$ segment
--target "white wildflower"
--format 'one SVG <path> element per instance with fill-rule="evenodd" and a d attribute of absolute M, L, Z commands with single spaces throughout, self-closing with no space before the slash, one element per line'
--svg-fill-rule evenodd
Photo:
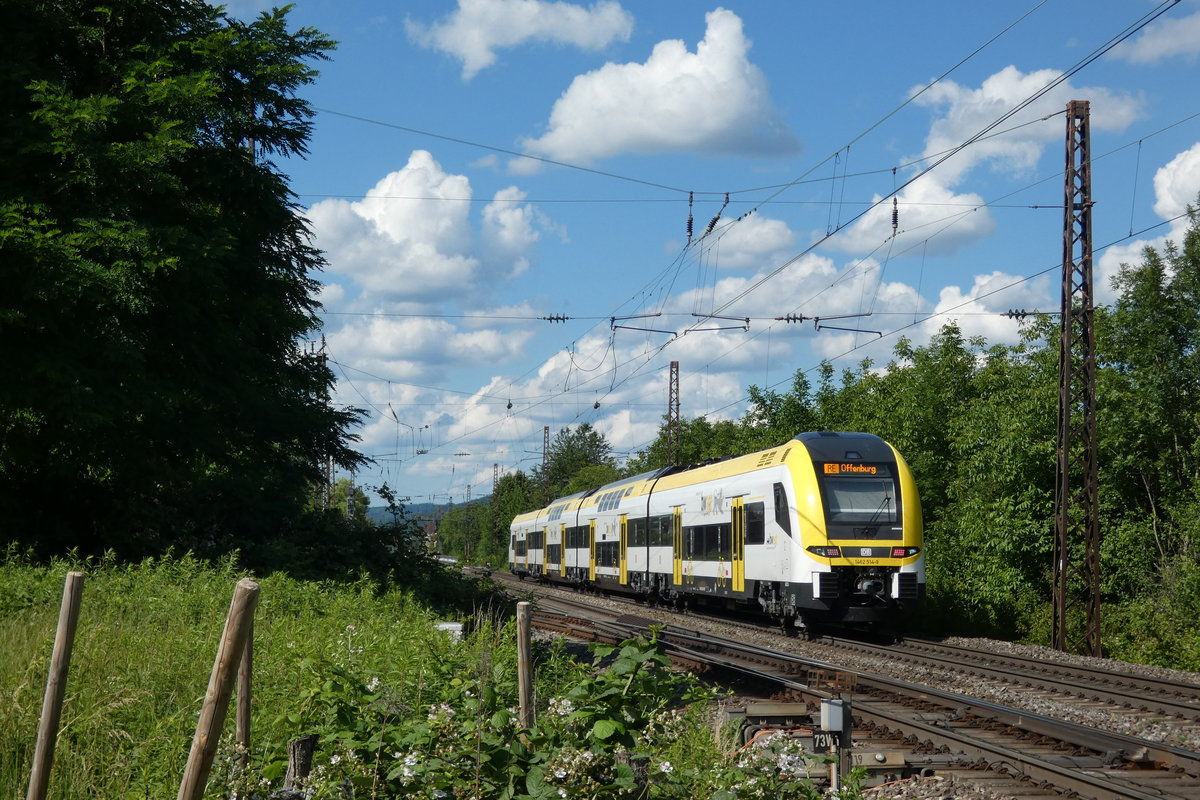
<path fill-rule="evenodd" d="M 665 774 L 668 774 L 673 771 L 673 767 L 669 761 L 665 761 L 659 766 L 659 771 Z"/>

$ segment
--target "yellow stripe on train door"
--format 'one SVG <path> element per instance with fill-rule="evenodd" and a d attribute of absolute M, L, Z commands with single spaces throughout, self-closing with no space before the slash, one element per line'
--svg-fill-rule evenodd
<path fill-rule="evenodd" d="M 619 552 L 619 585 L 628 585 L 627 539 L 628 535 L 628 515 L 623 513 L 620 517 Z"/>
<path fill-rule="evenodd" d="M 596 577 L 596 521 L 593 519 L 589 521 L 589 538 L 588 542 L 589 550 L 589 580 L 595 581 Z"/>
<path fill-rule="evenodd" d="M 566 541 L 567 537 L 566 532 L 567 527 L 565 523 L 560 523 L 559 540 L 559 556 L 557 574 L 560 578 L 565 573 L 566 549 Z"/>
<path fill-rule="evenodd" d="M 678 506 L 673 509 L 672 526 L 673 558 L 673 583 L 678 586 L 683 584 L 682 560 L 683 550 L 682 506 Z"/>
<path fill-rule="evenodd" d="M 745 522 L 746 518 L 743 498 L 739 497 L 732 500 L 732 562 L 731 566 L 732 588 L 734 592 L 741 592 L 745 590 Z"/>

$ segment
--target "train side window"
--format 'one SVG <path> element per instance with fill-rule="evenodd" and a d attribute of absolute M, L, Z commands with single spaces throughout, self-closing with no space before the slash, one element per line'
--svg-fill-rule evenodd
<path fill-rule="evenodd" d="M 673 542 L 673 519 L 671 515 L 659 515 L 651 519 L 651 544 L 657 546 L 672 546 Z"/>
<path fill-rule="evenodd" d="M 643 546 L 648 543 L 647 536 L 647 527 L 648 519 L 641 517 L 635 517 L 628 520 L 628 539 L 627 544 L 631 547 Z"/>
<path fill-rule="evenodd" d="M 776 482 L 774 486 L 775 521 L 784 531 L 788 536 L 792 536 L 791 523 L 786 492 L 782 483 Z"/>
<path fill-rule="evenodd" d="M 745 504 L 746 523 L 745 532 L 745 545 L 765 544 L 765 506 L 763 502 Z"/>

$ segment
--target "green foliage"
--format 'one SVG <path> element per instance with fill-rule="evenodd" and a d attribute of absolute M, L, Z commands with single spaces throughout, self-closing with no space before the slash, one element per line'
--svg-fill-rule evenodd
<path fill-rule="evenodd" d="M 632 475 L 671 465 L 699 464 L 707 461 L 741 453 L 753 449 L 750 443 L 752 439 L 742 424 L 727 420 L 712 422 L 702 416 L 694 419 L 681 419 L 679 425 L 679 454 L 677 459 L 673 459 L 670 454 L 666 426 L 662 426 L 656 439 L 647 450 L 639 453 L 629 460 L 625 470 L 626 475 Z"/>
<path fill-rule="evenodd" d="M 333 41 L 311 29 L 288 30 L 286 12 L 276 11 L 242 23 L 203 3 L 51 1 L 1 4 L 0 16 L 13 34 L 0 55 L 0 247 L 0 356 L 17 379 L 0 383 L 0 510 L 8 537 L 50 554 L 115 550 L 135 559 L 173 547 L 215 555 L 275 537 L 303 521 L 303 505 L 327 458 L 349 468 L 363 461 L 349 446 L 360 412 L 332 407 L 327 394 L 334 378 L 319 354 L 300 344 L 317 330 L 314 272 L 324 264 L 270 155 L 304 153 L 312 110 L 296 93 L 315 78 L 310 62 L 324 58 Z"/>
<path fill-rule="evenodd" d="M 750 450 L 767 448 L 804 432 L 827 429 L 819 420 L 819 415 L 807 376 L 799 370 L 794 373 L 791 390 L 783 395 L 771 390 L 762 390 L 755 386 L 750 386 L 747 391 L 750 403 L 750 408 L 743 421 L 751 437 L 746 443 Z"/>
<path fill-rule="evenodd" d="M 473 502 L 447 510 L 438 523 L 438 538 L 441 551 L 474 563 L 483 563 L 491 561 L 498 564 L 506 561 L 506 548 L 502 550 L 496 546 L 498 542 L 490 536 L 492 513 L 492 507 L 482 502 Z M 503 541 L 506 546 L 508 537 L 506 529 Z"/>
<path fill-rule="evenodd" d="M 766 747 L 732 753 L 713 740 L 707 714 L 713 695 L 693 679 L 669 669 L 669 662 L 654 638 L 593 647 L 593 668 L 587 672 L 564 660 L 560 650 L 543 650 L 539 658 L 539 686 L 551 697 L 532 728 L 520 729 L 514 704 L 517 689 L 510 635 L 486 627 L 464 645 L 480 658 L 477 669 L 439 670 L 428 682 L 441 687 L 440 695 L 431 687 L 418 708 L 397 700 L 413 696 L 381 683 L 373 687 L 338 671 L 311 694 L 323 710 L 322 741 L 332 742 L 306 788 L 314 798 L 340 797 L 345 785 L 376 797 L 466 797 L 544 800 L 570 797 L 627 798 L 761 797 L 815 800 L 823 795 L 808 779 L 810 764 L 824 761 L 802 753 L 796 742 L 781 740 Z M 853 781 L 842 797 L 861 797 Z"/>
<path fill-rule="evenodd" d="M 552 440 L 543 465 L 536 466 L 533 471 L 533 481 L 547 488 L 546 496 L 542 499 L 543 503 L 568 493 L 566 487 L 582 468 L 600 465 L 616 467 L 611 445 L 605 436 L 585 422 L 573 430 L 568 426 L 561 429 Z"/>
<path fill-rule="evenodd" d="M 620 478 L 620 473 L 614 464 L 610 463 L 584 466 L 575 473 L 567 483 L 563 490 L 565 495 L 569 495 L 597 489 Z"/>

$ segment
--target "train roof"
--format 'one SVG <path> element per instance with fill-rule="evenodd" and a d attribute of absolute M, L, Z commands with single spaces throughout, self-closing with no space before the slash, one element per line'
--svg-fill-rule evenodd
<path fill-rule="evenodd" d="M 676 469 L 676 467 L 668 466 L 645 472 L 606 484 L 595 491 L 598 493 L 641 481 L 652 480 Z"/>
<path fill-rule="evenodd" d="M 804 444 L 815 461 L 886 461 L 895 457 L 889 445 L 876 435 L 862 432 L 841 432 L 823 431 L 798 434 L 795 438 Z"/>

